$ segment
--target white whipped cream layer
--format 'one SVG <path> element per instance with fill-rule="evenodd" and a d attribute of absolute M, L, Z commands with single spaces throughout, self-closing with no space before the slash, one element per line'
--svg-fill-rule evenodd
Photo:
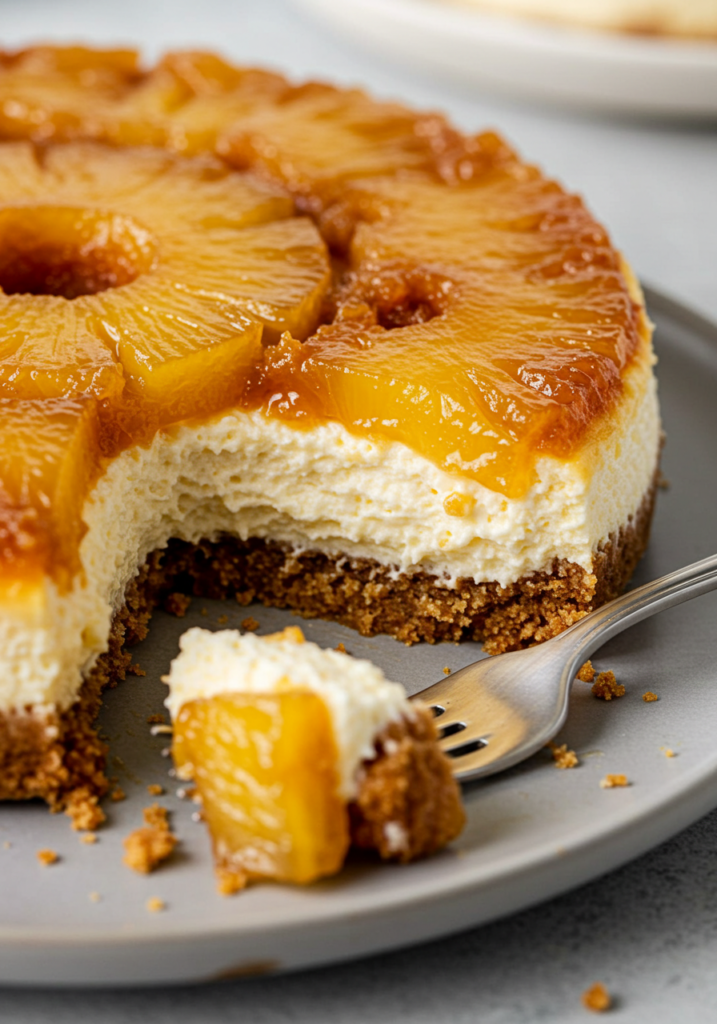
<path fill-rule="evenodd" d="M 294 627 L 269 637 L 262 637 L 233 630 L 214 632 L 195 627 L 184 633 L 180 640 L 180 654 L 172 663 L 169 675 L 164 678 L 170 691 L 165 703 L 174 722 L 184 704 L 229 693 L 271 694 L 295 690 L 307 690 L 318 695 L 329 711 L 338 754 L 339 792 L 346 799 L 351 799 L 357 791 L 357 775 L 361 762 L 375 756 L 375 739 L 390 722 L 412 716 L 413 712 L 401 685 L 387 681 L 381 670 L 369 661 L 355 659 L 344 653 L 323 649 L 314 643 L 298 641 L 295 636 L 301 632 Z"/>
<path fill-rule="evenodd" d="M 22 599 L 4 601 L 0 607 L 0 710 L 29 705 L 67 706 L 75 699 L 83 678 L 106 647 L 112 616 L 123 600 L 125 588 L 149 553 L 174 537 L 194 542 L 226 532 L 243 538 L 258 537 L 286 543 L 293 548 L 375 559 L 397 573 L 430 572 L 450 587 L 458 577 L 507 585 L 532 572 L 549 569 L 557 557 L 591 570 L 595 550 L 634 515 L 650 485 L 658 458 L 660 426 L 650 352 L 647 347 L 625 376 L 623 397 L 616 411 L 599 425 L 575 458 L 568 460 L 543 457 L 536 464 L 537 482 L 523 498 L 513 501 L 461 475 L 447 473 L 403 444 L 373 441 L 353 435 L 336 422 L 301 430 L 256 412 L 232 411 L 199 425 L 188 423 L 158 434 L 147 447 L 133 447 L 112 460 L 82 511 L 88 529 L 80 547 L 84 576 L 70 593 L 59 595 L 50 579 Z"/>

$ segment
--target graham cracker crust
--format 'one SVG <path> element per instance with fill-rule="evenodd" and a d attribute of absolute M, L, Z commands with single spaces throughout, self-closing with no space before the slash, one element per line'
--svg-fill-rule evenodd
<path fill-rule="evenodd" d="M 437 734 L 432 715 L 427 709 L 416 707 L 414 717 L 391 723 L 376 740 L 376 757 L 362 766 L 357 796 L 349 806 L 351 846 L 377 852 L 381 859 L 405 863 L 438 851 L 459 835 L 466 821 L 458 785 L 453 776 L 449 759 L 437 745 Z"/>
<path fill-rule="evenodd" d="M 125 603 L 114 620 L 107 652 L 101 656 L 82 688 L 75 704 L 62 713 L 27 710 L 0 713 L 0 799 L 42 798 L 54 809 L 104 794 L 109 786 L 105 774 L 106 748 L 93 727 L 104 689 L 124 678 L 132 659 L 125 648 L 147 635 L 152 608 L 177 591 L 218 598 L 235 597 L 241 605 L 257 600 L 267 605 L 291 609 L 308 618 L 323 617 L 349 626 L 366 636 L 387 633 L 406 643 L 482 640 L 487 653 L 497 654 L 549 639 L 623 591 L 647 545 L 655 495 L 654 481 L 635 516 L 598 550 L 591 574 L 575 564 L 557 559 L 550 570 L 526 576 L 508 587 L 460 579 L 453 588 L 427 573 L 393 575 L 389 569 L 372 560 L 332 556 L 310 551 L 298 553 L 272 541 L 226 537 L 193 545 L 173 540 L 165 551 L 154 552 L 126 590 Z"/>

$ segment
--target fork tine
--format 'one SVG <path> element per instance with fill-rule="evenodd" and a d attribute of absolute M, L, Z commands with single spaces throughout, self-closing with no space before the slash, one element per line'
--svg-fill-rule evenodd
<path fill-rule="evenodd" d="M 453 760 L 453 774 L 459 779 L 491 774 L 491 764 L 499 762 L 497 769 L 504 766 L 506 756 L 530 735 L 530 718 L 523 715 L 512 696 L 513 684 L 506 693 L 498 683 L 507 665 L 515 666 L 524 664 L 523 652 L 501 656 L 497 659 L 483 659 L 422 691 L 412 699 L 434 710 L 440 747 Z"/>

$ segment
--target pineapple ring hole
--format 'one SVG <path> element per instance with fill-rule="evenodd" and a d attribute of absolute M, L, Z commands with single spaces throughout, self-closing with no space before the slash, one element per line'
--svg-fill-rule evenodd
<path fill-rule="evenodd" d="M 151 269 L 156 263 L 156 246 L 150 233 L 134 219 L 124 214 L 86 208 L 51 206 L 20 206 L 0 209 L 0 288 L 7 295 L 21 294 L 58 296 L 69 300 L 129 284 Z"/>
<path fill-rule="evenodd" d="M 426 323 L 446 311 L 453 285 L 449 279 L 423 267 L 397 261 L 378 268 L 369 267 L 359 273 L 348 294 L 350 299 L 364 301 L 373 312 L 376 324 L 388 330 Z"/>

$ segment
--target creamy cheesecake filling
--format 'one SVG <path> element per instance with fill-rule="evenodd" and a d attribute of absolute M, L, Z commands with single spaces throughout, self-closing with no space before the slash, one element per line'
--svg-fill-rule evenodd
<path fill-rule="evenodd" d="M 623 398 L 614 413 L 601 423 L 573 460 L 542 458 L 536 462 L 536 482 L 522 500 L 511 500 L 463 476 L 448 474 L 402 444 L 371 441 L 354 436 L 336 422 L 301 430 L 256 412 L 232 411 L 200 425 L 186 424 L 157 435 L 148 447 L 133 447 L 115 458 L 97 484 L 83 514 L 88 529 L 80 549 L 85 578 L 61 596 L 50 579 L 4 602 L 0 619 L 0 711 L 31 705 L 69 706 L 76 697 L 82 680 L 106 646 L 112 616 L 123 601 L 125 589 L 148 554 L 174 537 L 194 543 L 224 533 L 280 541 L 295 549 L 375 559 L 397 573 L 428 572 L 451 587 L 457 579 L 495 581 L 505 586 L 533 572 L 548 571 L 556 557 L 592 570 L 594 551 L 635 514 L 650 486 L 658 457 L 660 425 L 648 347 L 625 375 Z"/>
<path fill-rule="evenodd" d="M 300 630 L 291 627 L 283 633 L 263 638 L 233 630 L 214 632 L 198 628 L 189 629 L 180 639 L 180 654 L 172 663 L 170 674 L 164 678 L 171 691 L 166 703 L 174 722 L 184 705 L 192 701 L 230 693 L 253 694 L 272 694 L 294 690 L 307 690 L 319 696 L 329 711 L 338 754 L 339 794 L 348 800 L 355 796 L 357 789 L 357 772 L 361 762 L 375 757 L 375 738 L 391 723 L 413 714 L 402 686 L 386 680 L 382 671 L 371 663 L 303 641 Z"/>

